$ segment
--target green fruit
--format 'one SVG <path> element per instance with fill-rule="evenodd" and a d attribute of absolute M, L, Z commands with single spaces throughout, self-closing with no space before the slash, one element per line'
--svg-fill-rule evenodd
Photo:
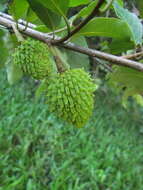
<path fill-rule="evenodd" d="M 50 83 L 47 88 L 48 93 L 47 96 L 47 101 L 49 108 L 50 111 L 55 113 L 57 116 L 70 123 L 78 127 L 81 127 L 86 124 L 92 113 L 93 108 L 94 104 L 94 97 L 93 93 L 95 90 L 95 85 L 90 77 L 91 76 L 82 69 L 71 69 L 73 70 L 68 70 L 63 73 L 60 73 L 51 80 Z"/>
<path fill-rule="evenodd" d="M 50 53 L 47 45 L 42 42 L 28 38 L 28 39 L 23 41 L 20 46 L 17 47 L 13 55 L 13 58 L 14 64 L 18 65 L 24 73 L 29 75 L 36 79 L 43 79 L 48 76 L 55 72 L 55 64 Z"/>

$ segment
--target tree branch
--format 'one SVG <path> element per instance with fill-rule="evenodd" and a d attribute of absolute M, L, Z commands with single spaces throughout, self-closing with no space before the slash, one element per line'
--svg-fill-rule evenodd
<path fill-rule="evenodd" d="M 135 69 L 139 71 L 143 71 L 143 64 L 135 61 L 133 61 L 120 57 L 110 54 L 99 51 L 93 49 L 81 47 L 69 42 L 70 43 L 63 43 L 57 44 L 58 46 L 84 54 L 88 55 L 89 56 L 95 57 L 111 62 L 114 64 L 122 66 L 125 66 L 130 68 Z M 24 31 L 25 27 L 23 24 L 18 24 L 18 27 L 23 34 L 27 34 L 26 35 L 44 42 L 48 44 L 53 40 L 53 37 L 42 32 L 37 31 L 29 27 Z M 10 20 L 12 19 L 5 18 L 2 16 L 0 16 L 0 25 L 4 26 L 9 29 L 12 29 L 12 25 L 17 23 L 14 22 L 16 21 Z M 56 37 L 56 40 L 58 40 L 61 38 Z"/>
<path fill-rule="evenodd" d="M 2 12 L 0 12 L 0 16 L 10 20 L 13 21 L 14 21 L 13 17 L 12 16 Z M 18 23 L 23 25 L 26 26 L 27 24 L 27 22 L 21 19 L 20 20 L 19 18 Z M 36 25 L 31 23 L 28 23 L 28 27 L 31 28 L 36 28 Z"/>
<path fill-rule="evenodd" d="M 105 1 L 106 0 L 99 0 L 96 6 L 90 14 L 90 15 L 85 18 L 78 26 L 77 24 L 77 27 L 72 30 L 68 35 L 58 40 L 53 41 L 52 44 L 54 45 L 58 45 L 56 44 L 62 43 L 66 41 L 75 34 L 82 28 L 93 18 L 97 15 L 98 15 L 100 11 L 99 10 L 99 9 Z"/>

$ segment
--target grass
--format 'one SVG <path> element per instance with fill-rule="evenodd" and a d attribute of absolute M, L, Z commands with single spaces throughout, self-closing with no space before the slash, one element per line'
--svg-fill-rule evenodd
<path fill-rule="evenodd" d="M 49 114 L 47 106 L 42 101 L 35 101 L 34 94 L 33 81 L 27 80 L 21 82 L 12 87 L 8 84 L 2 71 L 0 73 L 0 134 L 0 190 L 143 190 L 143 139 L 140 131 L 142 123 L 142 118 L 139 111 L 136 108 L 129 111 L 122 109 L 117 100 L 110 97 L 105 97 L 104 93 L 100 94 L 96 99 L 96 108 L 93 117 L 84 129 L 76 129 L 57 120 L 53 115 Z"/>

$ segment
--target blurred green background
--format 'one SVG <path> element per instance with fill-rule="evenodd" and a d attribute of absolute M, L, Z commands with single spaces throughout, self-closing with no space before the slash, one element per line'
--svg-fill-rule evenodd
<path fill-rule="evenodd" d="M 130 109 L 126 110 L 121 107 L 118 98 L 110 93 L 106 93 L 106 87 L 96 94 L 96 102 L 94 114 L 87 126 L 81 129 L 77 129 L 67 125 L 56 119 L 53 115 L 49 114 L 47 106 L 44 102 L 44 97 L 36 101 L 34 94 L 36 88 L 35 82 L 31 79 L 26 78 L 11 87 L 7 82 L 5 70 L 0 70 L 0 159 L 0 190 L 88 190 L 86 189 L 95 190 L 142 190 L 143 180 L 143 156 L 142 111 L 136 104 L 131 104 Z"/>

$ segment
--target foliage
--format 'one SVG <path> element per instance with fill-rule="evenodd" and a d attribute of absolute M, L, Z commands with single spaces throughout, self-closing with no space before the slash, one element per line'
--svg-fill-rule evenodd
<path fill-rule="evenodd" d="M 76 44 L 86 48 L 88 45 L 87 36 L 89 40 L 90 39 L 94 38 L 97 43 L 95 43 L 93 39 L 93 47 L 99 47 L 112 54 L 119 54 L 121 55 L 136 52 L 137 48 L 142 46 L 143 29 L 140 17 L 142 17 L 142 12 L 139 8 L 140 13 L 139 17 L 134 10 L 135 5 L 137 8 L 143 6 L 142 1 L 137 0 L 132 2 L 135 4 L 130 4 L 130 2 L 126 2 L 122 0 L 116 0 L 112 1 L 108 0 L 105 0 L 102 6 L 99 10 L 99 16 L 92 19 L 72 36 L 71 36 L 70 40 Z M 36 24 L 36 30 L 49 32 L 53 32 L 54 36 L 63 37 L 70 34 L 70 32 L 76 28 L 78 24 L 78 20 L 82 20 L 87 18 L 98 4 L 100 2 L 97 0 L 93 1 L 89 0 L 80 1 L 72 0 L 65 0 L 67 1 L 59 0 L 47 0 L 23 0 L 21 1 L 15 0 L 11 1 L 3 1 L 0 3 L 1 7 L 6 8 L 8 5 L 8 10 L 11 15 L 17 20 L 21 18 L 25 19 L 27 22 L 31 20 L 33 24 Z M 64 58 L 71 68 L 79 68 L 84 67 L 88 71 L 93 69 L 89 64 L 89 57 L 83 55 L 79 55 L 79 53 L 73 52 L 66 50 L 62 50 L 56 59 L 60 59 L 60 62 L 63 62 Z M 136 84 L 138 84 L 138 79 L 142 74 L 136 71 L 136 75 L 132 75 L 132 69 L 124 68 L 119 68 L 120 71 L 118 73 L 113 68 L 113 75 L 107 72 L 108 78 L 111 83 L 119 82 L 117 78 L 122 78 L 122 70 L 124 70 L 124 81 L 129 81 L 124 83 L 124 87 L 127 89 L 136 89 Z M 9 53 L 8 43 L 5 44 L 7 34 L 4 30 L 0 30 L 0 34 L 1 48 L 3 52 L 0 56 L 1 56 L 1 66 L 5 63 Z M 16 67 L 10 64 L 12 58 L 8 58 L 7 70 L 9 82 L 12 84 L 20 78 L 19 72 Z M 125 97 L 131 96 L 142 95 L 142 87 L 139 91 L 132 90 L 132 94 L 126 90 Z M 74 10 L 79 10 L 76 14 L 71 12 Z M 13 42 L 13 47 L 17 47 L 17 43 Z M 55 58 L 56 54 L 52 51 L 52 53 Z M 105 48 L 103 44 L 106 44 Z M 118 91 L 120 93 L 120 87 Z M 134 83 L 131 81 L 136 81 Z M 133 6 L 133 9 L 130 7 Z M 8 37 L 11 38 L 11 35 Z M 118 88 L 118 85 L 115 86 Z M 117 73 L 118 75 L 116 79 Z"/>
<path fill-rule="evenodd" d="M 141 190 L 143 181 L 142 162 L 142 146 L 143 142 L 142 133 L 139 134 L 139 130 L 142 126 L 142 117 L 137 109 L 134 111 L 128 112 L 122 109 L 117 99 L 108 93 L 106 98 L 103 92 L 97 95 L 96 109 L 93 117 L 86 127 L 78 130 L 67 125 L 55 119 L 53 115 L 48 114 L 48 109 L 46 105 L 40 101 L 36 102 L 33 98 L 35 88 L 34 81 L 26 78 L 14 86 L 10 86 L 7 82 L 4 72 L 0 71 L 0 88 L 1 96 L 0 103 L 1 107 L 0 138 L 0 189 L 11 190 L 49 190 L 79 190 L 94 189 L 96 190 L 112 188 L 112 190 L 118 190 L 125 189 L 132 190 L 136 189 Z"/>
<path fill-rule="evenodd" d="M 138 16 L 134 10 L 129 7 L 133 6 L 128 1 L 118 0 L 114 1 L 106 0 L 103 4 L 99 11 L 100 16 L 93 18 L 70 38 L 71 42 L 84 47 L 89 46 L 85 39 L 88 39 L 97 37 L 101 40 L 97 40 L 97 44 L 95 44 L 93 39 L 93 47 L 100 47 L 105 51 L 109 52 L 113 54 L 128 54 L 128 52 L 136 52 L 136 49 L 142 45 L 143 29 L 141 21 L 139 16 L 142 17 L 142 11 L 140 11 L 140 15 Z M 32 21 L 36 26 L 36 30 L 44 31 L 48 32 L 52 32 L 60 37 L 63 37 L 70 34 L 70 32 L 76 28 L 78 20 L 82 20 L 90 15 L 90 14 L 100 1 L 96 0 L 94 1 L 88 0 L 81 1 L 71 0 L 65 0 L 67 1 L 59 0 L 47 0 L 23 0 L 21 1 L 16 0 L 12 1 L 9 1 L 8 7 L 9 9 L 9 13 L 17 20 L 21 18 L 25 19 L 27 21 Z M 59 56 L 61 60 L 66 60 L 71 68 L 79 68 L 84 67 L 87 71 L 91 70 L 89 63 L 89 58 L 84 55 L 79 55 L 79 53 L 62 50 Z M 137 75 L 128 74 L 131 76 L 131 80 L 128 77 L 127 73 L 132 73 L 132 69 L 125 68 L 121 68 L 118 70 L 124 70 L 126 74 L 125 73 L 124 79 L 129 82 L 123 85 L 128 89 L 135 89 L 138 82 L 138 75 L 143 75 L 136 71 Z M 10 64 L 6 64 L 8 65 L 8 78 L 10 82 L 11 84 L 20 78 L 17 74 L 14 78 L 13 72 L 18 73 L 17 69 Z M 116 78 L 121 78 L 121 73 L 116 71 L 112 74 L 107 73 L 110 81 L 114 83 L 115 81 L 119 82 L 112 76 L 120 75 Z M 8 48 L 1 48 L 4 52 L 1 56 L 1 66 L 5 61 L 8 54 Z M 0 40 L 3 47 L 8 45 L 4 44 L 5 40 L 4 39 L 6 35 L 5 31 L 1 31 Z M 139 95 L 143 93 L 141 87 L 138 92 L 132 91 L 132 93 L 125 93 L 129 96 L 133 95 Z M 133 2 L 135 7 L 139 7 L 143 6 L 143 2 L 138 0 Z M 6 7 L 8 1 L 2 1 L 0 6 Z M 71 12 L 76 9 L 79 10 L 76 14 Z M 53 54 L 54 58 L 56 56 L 54 52 Z M 103 44 L 107 44 L 105 48 Z M 12 45 L 17 47 L 17 44 Z M 136 81 L 135 84 L 131 81 Z M 14 79 L 12 82 L 10 80 Z"/>
<path fill-rule="evenodd" d="M 143 74 L 140 72 L 129 68 L 121 67 L 117 67 L 117 65 L 114 69 L 114 72 L 108 75 L 109 81 L 109 83 L 112 87 L 116 89 L 116 92 L 120 92 L 120 90 L 123 94 L 123 104 L 126 104 L 126 101 L 129 96 L 134 96 L 140 94 L 142 94 L 143 90 L 143 84 L 142 86 L 143 78 Z"/>
<path fill-rule="evenodd" d="M 141 44 L 142 44 L 143 30 L 142 25 L 138 17 L 134 14 L 128 11 L 128 10 L 121 7 L 116 3 L 115 2 L 114 7 L 115 11 L 118 17 L 125 21 L 128 25 L 130 29 L 130 30 L 132 33 L 132 39 L 135 43 L 136 45 Z"/>
<path fill-rule="evenodd" d="M 129 28 L 125 22 L 116 18 L 109 18 L 102 17 L 98 18 L 95 18 L 90 21 L 86 26 L 81 29 L 77 35 L 90 36 L 101 36 L 115 38 L 120 39 L 124 38 L 125 39 L 129 39 L 131 37 L 131 33 L 129 29 Z"/>

